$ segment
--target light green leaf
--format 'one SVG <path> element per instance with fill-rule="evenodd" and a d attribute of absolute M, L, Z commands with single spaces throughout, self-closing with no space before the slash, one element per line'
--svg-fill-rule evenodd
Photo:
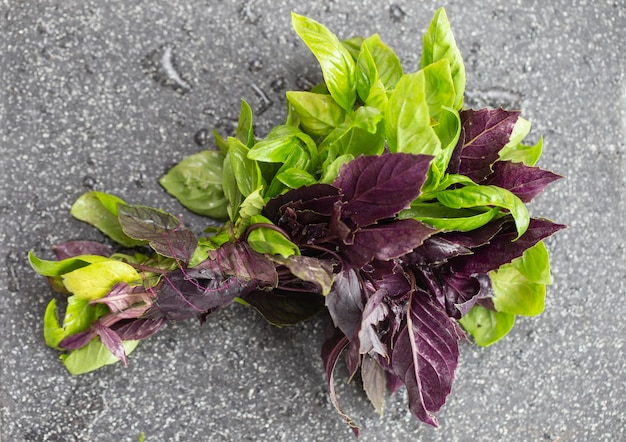
<path fill-rule="evenodd" d="M 233 222 L 237 219 L 240 205 L 243 200 L 243 196 L 238 186 L 236 177 L 231 160 L 231 154 L 230 152 L 225 155 L 223 166 L 223 191 L 228 203 L 227 211 L 230 218 Z"/>
<path fill-rule="evenodd" d="M 317 183 L 317 179 L 307 171 L 296 167 L 292 167 L 281 172 L 276 175 L 276 178 L 286 186 L 293 189 Z"/>
<path fill-rule="evenodd" d="M 390 97 L 388 107 L 384 117 L 386 135 L 389 148 L 392 152 L 401 152 L 415 154 L 424 154 L 436 156 L 441 152 L 440 142 L 435 131 L 430 125 L 431 121 L 426 96 L 424 71 L 411 74 L 406 74 L 400 79 Z"/>
<path fill-rule="evenodd" d="M 82 374 L 93 371 L 106 365 L 110 365 L 119 361 L 101 342 L 99 338 L 94 338 L 85 346 L 79 349 L 71 351 L 69 354 L 63 355 L 61 357 L 67 370 L 74 375 Z M 139 341 L 124 341 L 123 345 L 126 355 L 130 354 L 138 345 Z"/>
<path fill-rule="evenodd" d="M 497 206 L 491 209 L 474 210 L 470 209 L 452 209 L 437 203 L 414 202 L 409 209 L 404 210 L 398 214 L 398 219 L 406 219 L 411 218 L 423 222 L 443 231 L 460 231 L 465 232 L 474 230 L 486 224 L 497 216 L 500 210 Z"/>
<path fill-rule="evenodd" d="M 426 100 L 428 104 L 429 111 L 431 118 L 438 120 L 443 108 L 452 108 L 455 104 L 455 90 L 450 70 L 450 65 L 448 59 L 442 59 L 423 68 L 425 82 Z"/>
<path fill-rule="evenodd" d="M 364 37 L 356 36 L 345 40 L 341 42 L 346 48 L 349 52 L 354 60 L 356 61 L 359 55 L 361 48 L 362 42 L 365 40 Z"/>
<path fill-rule="evenodd" d="M 377 77 L 383 83 L 386 90 L 390 90 L 394 88 L 397 83 L 403 75 L 403 71 L 400 60 L 393 50 L 382 42 L 378 34 L 375 34 L 363 41 L 362 48 L 366 47 L 376 67 Z"/>
<path fill-rule="evenodd" d="M 65 336 L 64 330 L 59 324 L 56 309 L 56 300 L 52 299 L 47 306 L 44 317 L 44 338 L 47 345 L 58 350 L 58 344 Z"/>
<path fill-rule="evenodd" d="M 458 209 L 485 206 L 494 206 L 503 208 L 509 210 L 514 219 L 518 234 L 516 239 L 525 233 L 531 220 L 525 204 L 516 196 L 508 190 L 495 186 L 477 185 L 479 186 L 468 186 L 458 189 L 448 190 L 437 193 L 437 199 L 444 205 L 454 209 Z"/>
<path fill-rule="evenodd" d="M 292 255 L 300 255 L 299 247 L 293 243 L 285 236 L 273 228 L 261 226 L 255 226 L 255 224 L 272 224 L 270 220 L 260 215 L 256 215 L 250 218 L 250 229 L 247 239 L 248 244 L 257 252 L 272 255 L 279 255 L 286 258 Z"/>
<path fill-rule="evenodd" d="M 270 184 L 264 196 L 271 198 L 280 194 L 285 189 L 285 185 L 277 178 L 281 173 L 292 168 L 298 168 L 307 171 L 311 170 L 312 163 L 309 152 L 299 145 L 295 145 L 291 153 L 277 172 L 273 180 Z"/>
<path fill-rule="evenodd" d="M 205 150 L 187 157 L 170 169 L 168 173 L 159 180 L 160 184 L 184 206 L 193 212 L 205 216 L 222 220 L 227 218 L 227 200 L 222 189 L 224 154 L 218 151 Z"/>
<path fill-rule="evenodd" d="M 454 109 L 459 110 L 462 108 L 466 81 L 465 69 L 461 53 L 457 46 L 446 14 L 444 8 L 440 8 L 436 12 L 432 20 L 428 29 L 423 38 L 423 48 L 420 67 L 424 68 L 429 65 L 443 59 L 448 59 L 451 73 L 455 91 Z"/>
<path fill-rule="evenodd" d="M 526 136 L 529 132 L 531 128 L 531 123 L 527 120 L 519 116 L 516 121 L 509 139 L 509 142 L 505 145 L 504 149 L 514 147 L 521 143 Z"/>
<path fill-rule="evenodd" d="M 336 178 L 341 167 L 354 159 L 354 155 L 350 154 L 344 154 L 339 156 L 325 166 L 324 169 L 323 175 L 320 180 L 320 184 L 321 183 L 331 184 Z"/>
<path fill-rule="evenodd" d="M 119 261 L 107 260 L 108 261 L 96 262 L 63 275 L 63 282 L 66 288 L 79 299 L 88 300 L 100 298 L 106 295 L 115 284 L 119 282 L 131 283 L 140 279 L 138 272 L 131 266 L 125 263 Z"/>
<path fill-rule="evenodd" d="M 74 295 L 67 298 L 68 303 L 66 309 L 63 322 L 64 337 L 68 336 L 87 330 L 99 316 L 100 309 L 96 306 L 89 304 L 89 300 L 81 299 Z"/>
<path fill-rule="evenodd" d="M 106 261 L 109 259 L 102 256 L 96 255 L 81 255 L 65 259 L 60 261 L 44 260 L 36 257 L 32 251 L 29 251 L 28 258 L 30 265 L 37 273 L 43 276 L 56 277 L 88 265 L 95 262 Z"/>
<path fill-rule="evenodd" d="M 301 126 L 304 131 L 315 136 L 325 136 L 344 121 L 345 117 L 345 111 L 335 101 L 332 96 L 302 91 L 288 91 L 286 94 L 287 99 L 299 116 Z"/>
<path fill-rule="evenodd" d="M 73 205 L 71 209 L 71 214 L 76 218 L 92 225 L 118 243 L 126 247 L 133 247 L 146 244 L 145 242 L 135 240 L 127 236 L 122 230 L 117 217 L 118 213 L 117 205 L 126 203 L 116 196 L 96 191 L 90 191 L 80 196 Z"/>
<path fill-rule="evenodd" d="M 228 144 L 223 138 L 217 131 L 216 129 L 213 129 L 212 132 L 213 133 L 215 142 L 218 147 L 222 153 L 222 154 L 226 155 L 227 154 L 229 149 Z"/>
<path fill-rule="evenodd" d="M 288 125 L 280 125 L 273 128 L 265 138 L 257 142 L 248 152 L 248 158 L 258 161 L 281 163 L 285 161 L 293 149 L 294 144 L 299 142 L 297 136 L 301 131 L 296 127 Z"/>
<path fill-rule="evenodd" d="M 238 189 L 245 198 L 256 189 L 263 185 L 262 175 L 258 165 L 255 161 L 248 158 L 249 149 L 236 138 L 230 137 L 228 138 L 230 162 L 231 163 Z"/>
<path fill-rule="evenodd" d="M 543 312 L 547 285 L 530 281 L 519 272 L 516 268 L 510 267 L 505 267 L 489 273 L 491 280 L 494 293 L 493 303 L 497 311 L 512 314 L 527 316 L 535 316 Z"/>
<path fill-rule="evenodd" d="M 527 146 L 520 144 L 513 146 L 508 146 L 502 149 L 499 153 L 500 160 L 504 161 L 521 162 L 528 166 L 534 166 L 539 159 L 542 153 L 543 138 L 540 138 L 537 144 L 531 146 Z"/>
<path fill-rule="evenodd" d="M 259 214 L 265 205 L 265 202 L 262 193 L 263 187 L 259 187 L 253 192 L 245 198 L 245 199 L 241 204 L 239 213 L 242 219 L 246 219 L 258 214 Z"/>
<path fill-rule="evenodd" d="M 253 130 L 253 116 L 251 108 L 247 102 L 242 99 L 241 106 L 240 114 L 236 131 L 235 136 L 241 143 L 250 148 L 255 144 L 255 140 Z"/>
<path fill-rule="evenodd" d="M 330 94 L 339 106 L 348 111 L 352 111 L 356 98 L 355 63 L 350 51 L 340 42 L 336 36 L 325 27 L 316 21 L 292 12 L 292 25 L 296 32 L 312 52 L 320 64 L 325 82 Z"/>
<path fill-rule="evenodd" d="M 474 305 L 467 314 L 460 319 L 459 322 L 465 330 L 473 336 L 476 343 L 481 346 L 488 346 L 496 342 L 508 334 L 514 325 L 515 321 L 515 315 L 495 311 L 487 309 L 479 305 Z"/>

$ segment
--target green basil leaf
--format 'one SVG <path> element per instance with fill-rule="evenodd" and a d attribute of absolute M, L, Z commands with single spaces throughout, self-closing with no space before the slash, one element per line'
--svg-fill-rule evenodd
<path fill-rule="evenodd" d="M 489 186 L 479 185 L 477 186 L 468 186 L 458 189 L 442 191 L 437 194 L 437 199 L 444 205 L 451 208 L 456 209 L 484 206 L 494 206 L 503 208 L 509 210 L 514 219 L 518 234 L 516 239 L 523 235 L 527 229 L 530 221 L 530 217 L 525 204 L 516 196 L 508 190 L 495 186 Z"/>
<path fill-rule="evenodd" d="M 235 137 L 242 143 L 247 147 L 251 147 L 255 144 L 255 140 L 253 130 L 253 116 L 251 108 L 247 102 L 242 99 L 239 119 L 238 121 L 238 125 L 236 129 Z"/>
<path fill-rule="evenodd" d="M 312 52 L 320 64 L 325 82 L 330 94 L 338 105 L 346 111 L 351 111 L 356 100 L 355 63 L 350 51 L 340 42 L 336 36 L 325 27 L 316 21 L 292 12 L 292 25 L 296 32 Z"/>
<path fill-rule="evenodd" d="M 225 155 L 223 166 L 223 182 L 222 182 L 224 194 L 228 202 L 227 211 L 231 221 L 235 221 L 238 215 L 240 205 L 243 200 L 243 197 L 239 189 L 234 169 L 231 160 L 231 154 L 230 152 Z"/>
<path fill-rule="evenodd" d="M 257 142 L 248 152 L 248 158 L 258 161 L 281 163 L 285 161 L 293 149 L 294 143 L 298 143 L 297 135 L 301 132 L 299 128 L 288 125 L 280 125 L 273 128 L 265 138 Z"/>
<path fill-rule="evenodd" d="M 257 252 L 272 255 L 279 255 L 285 258 L 294 255 L 300 255 L 299 248 L 284 235 L 272 228 L 260 226 L 255 227 L 255 224 L 272 224 L 270 220 L 260 215 L 256 215 L 250 218 L 250 229 L 247 239 L 248 244 Z"/>
<path fill-rule="evenodd" d="M 64 337 L 66 337 L 87 330 L 101 315 L 101 310 L 96 306 L 90 305 L 89 300 L 81 299 L 76 296 L 70 296 L 67 300 L 68 302 L 64 317 L 63 325 Z"/>
<path fill-rule="evenodd" d="M 191 211 L 204 216 L 222 220 L 228 218 L 227 209 L 228 202 L 224 194 L 222 185 L 223 179 L 223 170 L 224 154 L 220 152 L 205 150 L 187 157 L 169 170 L 159 181 L 166 191 L 179 200 L 181 204 Z"/>
<path fill-rule="evenodd" d="M 96 262 L 63 275 L 63 283 L 67 289 L 79 299 L 88 300 L 100 298 L 106 295 L 115 284 L 119 282 L 125 282 L 130 283 L 140 280 L 140 276 L 136 270 L 131 266 L 123 262 L 111 260 Z"/>
<path fill-rule="evenodd" d="M 222 154 L 226 155 L 227 154 L 229 149 L 228 144 L 223 138 L 217 131 L 218 130 L 214 129 L 212 131 L 214 136 L 215 142 L 218 147 L 222 153 Z"/>
<path fill-rule="evenodd" d="M 457 46 L 446 14 L 444 8 L 440 8 L 436 12 L 423 38 L 423 48 L 421 60 L 421 69 L 429 65 L 443 59 L 448 59 L 455 91 L 454 109 L 459 110 L 462 108 L 466 81 L 465 73 L 465 69 L 461 53 Z"/>
<path fill-rule="evenodd" d="M 296 167 L 292 167 L 281 172 L 276 175 L 276 178 L 286 186 L 290 188 L 295 189 L 304 186 L 311 185 L 317 183 L 317 179 L 307 171 Z"/>
<path fill-rule="evenodd" d="M 424 71 L 411 74 L 405 74 L 398 82 L 390 97 L 387 110 L 384 115 L 385 129 L 389 149 L 393 152 L 401 152 L 415 154 L 424 154 L 436 156 L 441 152 L 440 142 L 435 131 L 430 125 L 431 121 L 426 96 Z"/>
<path fill-rule="evenodd" d="M 513 130 L 510 136 L 509 141 L 504 148 L 510 147 L 514 147 L 521 143 L 526 136 L 530 131 L 531 127 L 531 123 L 527 120 L 521 117 L 518 117 L 513 128 Z"/>
<path fill-rule="evenodd" d="M 362 42 L 362 49 L 366 48 L 376 67 L 377 77 L 383 83 L 386 90 L 390 90 L 394 88 L 397 83 L 403 75 L 403 71 L 400 60 L 393 50 L 382 42 L 378 34 L 374 34 Z"/>
<path fill-rule="evenodd" d="M 265 202 L 262 193 L 263 187 L 259 187 L 253 192 L 249 194 L 241 204 L 239 212 L 242 219 L 246 219 L 251 217 L 260 213 L 265 205 Z"/>
<path fill-rule="evenodd" d="M 537 144 L 531 146 L 527 146 L 520 144 L 513 146 L 505 146 L 499 153 L 500 160 L 503 161 L 522 162 L 528 166 L 534 166 L 539 159 L 542 153 L 543 138 L 540 138 Z"/>
<path fill-rule="evenodd" d="M 367 46 L 362 45 L 357 59 L 356 70 L 356 86 L 358 95 L 364 103 L 368 104 L 368 98 L 372 85 L 379 81 L 378 70 L 373 58 Z"/>
<path fill-rule="evenodd" d="M 503 266 L 503 268 L 489 273 L 491 280 L 494 293 L 493 303 L 497 311 L 512 314 L 527 316 L 535 316 L 543 313 L 546 293 L 546 285 L 530 281 L 515 268 Z"/>
<path fill-rule="evenodd" d="M 460 231 L 465 232 L 474 230 L 486 224 L 497 216 L 501 209 L 497 207 L 487 210 L 457 209 L 452 209 L 437 203 L 432 203 L 414 202 L 409 209 L 404 210 L 398 214 L 398 219 L 406 219 L 411 218 L 423 222 L 443 231 Z"/>
<path fill-rule="evenodd" d="M 71 351 L 69 354 L 63 355 L 61 357 L 67 370 L 74 375 L 83 374 L 114 363 L 119 361 L 101 342 L 98 338 L 94 338 L 85 346 L 79 349 Z M 123 345 L 126 355 L 130 354 L 138 345 L 139 341 L 124 341 Z"/>
<path fill-rule="evenodd" d="M 452 108 L 455 104 L 455 90 L 450 69 L 450 65 L 448 59 L 442 59 L 423 68 L 425 82 L 426 100 L 428 104 L 429 111 L 431 118 L 438 120 L 443 108 Z"/>
<path fill-rule="evenodd" d="M 28 258 L 31 267 L 39 274 L 43 276 L 54 277 L 63 275 L 72 271 L 89 265 L 92 263 L 103 261 L 107 261 L 108 259 L 102 256 L 96 255 L 82 255 L 65 259 L 60 261 L 44 260 L 36 257 L 32 251 L 29 251 Z"/>
<path fill-rule="evenodd" d="M 322 183 L 331 184 L 336 178 L 341 167 L 354 159 L 354 155 L 350 154 L 344 154 L 339 156 L 324 166 L 323 170 L 323 174 L 319 182 Z"/>
<path fill-rule="evenodd" d="M 125 202 L 116 196 L 96 191 L 90 191 L 80 196 L 73 205 L 71 209 L 71 214 L 76 218 L 92 225 L 118 243 L 126 247 L 133 247 L 146 244 L 144 241 L 138 241 L 129 237 L 124 233 L 118 220 L 118 204 L 125 204 Z"/>
<path fill-rule="evenodd" d="M 346 48 L 351 55 L 354 61 L 357 60 L 360 52 L 363 41 L 365 40 L 364 37 L 357 36 L 344 40 L 341 42 Z"/>
<path fill-rule="evenodd" d="M 263 185 L 262 175 L 258 165 L 255 161 L 248 158 L 249 148 L 236 138 L 228 137 L 230 160 L 234 174 L 238 189 L 245 198 L 247 196 L 259 187 Z"/>
<path fill-rule="evenodd" d="M 332 96 L 301 91 L 288 91 L 286 94 L 288 102 L 293 106 L 299 117 L 301 126 L 304 131 L 315 136 L 325 136 L 345 120 L 345 112 L 335 101 Z"/>
<path fill-rule="evenodd" d="M 530 281 L 548 285 L 552 284 L 552 278 L 550 270 L 550 264 L 548 251 L 543 241 L 541 241 L 524 252 L 523 256 L 515 259 L 510 263 L 506 265 L 514 267 Z"/>
<path fill-rule="evenodd" d="M 285 185 L 277 178 L 281 173 L 292 168 L 298 168 L 306 171 L 310 170 L 312 164 L 309 152 L 299 145 L 295 145 L 291 153 L 277 172 L 276 175 L 270 184 L 264 196 L 271 198 L 280 194 L 285 189 Z"/>
<path fill-rule="evenodd" d="M 474 305 L 467 314 L 458 321 L 466 331 L 472 335 L 476 343 L 481 346 L 489 346 L 496 342 L 508 334 L 513 327 L 515 322 L 515 315 L 491 310 L 485 308 L 479 305 Z"/>
<path fill-rule="evenodd" d="M 63 329 L 59 324 L 56 309 L 56 300 L 52 299 L 48 304 L 44 316 L 44 338 L 47 345 L 52 348 L 59 349 L 58 344 L 65 337 L 65 333 Z"/>

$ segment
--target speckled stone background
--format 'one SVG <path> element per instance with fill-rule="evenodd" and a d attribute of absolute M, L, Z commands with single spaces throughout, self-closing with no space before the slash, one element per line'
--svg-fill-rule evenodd
<path fill-rule="evenodd" d="M 453 393 L 439 415 L 441 429 L 430 428 L 410 417 L 403 392 L 388 400 L 384 419 L 374 413 L 358 385 L 340 385 L 342 405 L 363 427 L 362 441 L 626 441 L 626 369 L 625 365 L 626 265 L 624 246 L 626 171 L 624 159 L 626 132 L 626 5 L 624 1 L 540 0 L 452 1 L 323 0 L 57 1 L 0 1 L 1 192 L 0 197 L 0 420 L 2 441 L 137 441 L 141 431 L 148 441 L 352 441 L 353 437 L 329 404 L 319 352 L 322 327 L 320 320 L 281 330 L 272 328 L 251 311 L 237 305 L 219 314 L 201 328 L 194 321 L 176 324 L 143 343 L 131 356 L 128 369 L 118 364 L 81 377 L 71 377 L 42 339 L 42 315 L 52 295 L 44 279 L 33 274 L 25 260 L 28 249 L 50 258 L 50 244 L 71 239 L 103 239 L 97 231 L 69 217 L 69 207 L 81 193 L 91 188 L 117 194 L 129 202 L 153 205 L 183 215 L 193 229 L 200 231 L 207 222 L 186 212 L 159 187 L 157 180 L 173 163 L 213 143 L 201 130 L 214 127 L 231 134 L 242 97 L 255 109 L 257 136 L 284 119 L 284 91 L 308 87 L 322 79 L 314 60 L 290 29 L 290 9 L 318 19 L 342 37 L 378 32 L 399 53 L 407 70 L 415 70 L 421 50 L 421 36 L 437 6 L 445 5 L 467 66 L 467 105 L 518 107 L 533 124 L 531 142 L 544 135 L 544 155 L 539 165 L 565 175 L 532 204 L 531 211 L 571 226 L 547 242 L 552 253 L 554 284 L 549 289 L 544 315 L 519 320 L 511 335 L 490 349 L 464 344 Z M 163 71 L 162 60 L 173 62 L 177 73 Z"/>

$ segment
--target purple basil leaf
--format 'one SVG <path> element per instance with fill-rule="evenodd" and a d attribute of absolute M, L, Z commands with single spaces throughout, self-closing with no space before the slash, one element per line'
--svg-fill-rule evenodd
<path fill-rule="evenodd" d="M 344 195 L 343 200 L 348 203 L 343 207 L 343 217 L 351 217 L 359 226 L 366 226 L 374 223 L 378 220 L 395 216 L 401 210 L 407 208 L 410 204 L 419 194 L 426 177 L 432 157 L 424 155 L 414 155 L 402 153 L 389 153 L 381 156 L 360 156 L 342 167 L 333 185 L 341 189 Z"/>
<path fill-rule="evenodd" d="M 324 297 L 314 291 L 308 292 L 299 292 L 277 289 L 271 290 L 255 290 L 246 295 L 243 299 L 254 308 L 270 323 L 277 326 L 293 325 L 305 320 L 307 320 L 319 313 L 324 307 Z"/>
<path fill-rule="evenodd" d="M 477 274 L 485 274 L 492 270 L 494 270 L 518 257 L 522 256 L 523 252 L 545 238 L 564 228 L 564 225 L 554 223 L 548 220 L 542 219 L 531 219 L 528 229 L 519 239 L 513 241 L 517 235 L 514 224 L 511 222 L 504 226 L 502 231 L 491 239 L 489 243 L 473 250 L 475 254 L 456 258 L 452 264 L 453 271 L 470 275 Z"/>
<path fill-rule="evenodd" d="M 477 229 L 467 232 L 455 232 L 440 234 L 441 238 L 451 243 L 461 247 L 472 249 L 489 243 L 490 240 L 500 232 L 507 221 L 511 219 L 510 216 L 492 221 L 485 225 Z"/>
<path fill-rule="evenodd" d="M 98 320 L 94 324 L 94 328 L 95 332 L 100 338 L 103 345 L 116 357 L 126 366 L 128 365 L 127 356 L 123 344 L 122 340 L 113 330 L 108 327 L 103 326 Z"/>
<path fill-rule="evenodd" d="M 148 295 L 146 293 L 146 289 L 142 286 L 138 286 L 130 287 L 126 282 L 119 282 L 114 285 L 106 296 L 89 301 L 91 304 L 102 303 L 106 305 L 112 313 L 117 313 L 126 310 L 137 304 L 148 304 L 151 302 Z"/>
<path fill-rule="evenodd" d="M 96 336 L 96 332 L 91 328 L 86 330 L 66 337 L 59 342 L 58 347 L 68 350 L 75 350 L 81 348 L 85 346 Z"/>
<path fill-rule="evenodd" d="M 443 406 L 448 395 L 450 393 L 459 356 L 458 341 L 463 334 L 455 320 L 449 318 L 445 311 L 431 301 L 425 292 L 413 292 L 409 302 L 407 324 L 399 335 L 392 353 L 392 367 L 397 376 L 403 380 L 407 388 L 410 410 L 420 420 L 433 426 L 438 426 L 437 420 L 433 414 Z"/>
<path fill-rule="evenodd" d="M 497 161 L 499 152 L 509 141 L 511 134 L 519 116 L 520 111 L 506 111 L 500 108 L 498 109 L 465 110 L 460 112 L 462 126 L 460 138 L 454 151 L 447 172 L 455 174 L 459 173 L 467 176 L 476 182 L 480 182 L 492 172 L 491 165 Z"/>
<path fill-rule="evenodd" d="M 483 274 L 471 276 L 455 273 L 446 273 L 441 275 L 446 305 L 447 314 L 455 319 L 459 319 L 463 316 L 481 299 L 488 299 L 494 296 L 490 279 L 487 275 Z"/>
<path fill-rule="evenodd" d="M 380 323 L 386 320 L 390 312 L 388 306 L 384 301 L 387 294 L 386 290 L 378 290 L 368 299 L 363 312 L 362 318 L 358 332 L 359 353 L 364 354 L 372 352 L 384 357 L 388 357 L 388 349 L 381 341 L 376 330 L 376 326 Z"/>
<path fill-rule="evenodd" d="M 144 339 L 160 331 L 165 325 L 167 321 L 165 318 L 151 319 L 143 319 L 137 318 L 135 319 L 125 319 L 117 322 L 109 327 L 123 340 L 139 340 Z"/>
<path fill-rule="evenodd" d="M 330 292 L 325 299 L 325 303 L 334 324 L 346 336 L 353 336 L 360 324 L 365 302 L 365 295 L 362 288 L 361 281 L 355 269 L 349 268 L 335 275 L 334 282 Z"/>
<path fill-rule="evenodd" d="M 152 307 L 145 313 L 144 317 L 150 319 L 157 319 L 163 317 L 169 320 L 185 320 L 202 314 L 207 311 L 222 308 L 230 304 L 234 298 L 243 296 L 256 286 L 256 281 L 242 279 L 235 276 L 226 276 L 214 273 L 209 269 L 194 268 L 190 269 L 178 269 L 164 275 L 157 291 L 157 296 Z"/>
<path fill-rule="evenodd" d="M 158 253 L 165 256 L 188 262 L 193 254 L 197 246 L 197 239 L 193 232 L 184 226 L 178 218 L 166 212 L 149 207 L 133 205 L 119 205 L 119 221 L 125 234 L 134 239 L 149 241 L 151 247 Z"/>
<path fill-rule="evenodd" d="M 57 260 L 61 260 L 81 255 L 97 255 L 106 257 L 110 257 L 113 253 L 112 248 L 105 244 L 94 241 L 78 240 L 76 241 L 70 241 L 55 245 L 52 248 L 56 256 Z"/>
<path fill-rule="evenodd" d="M 508 161 L 498 161 L 493 166 L 493 173 L 489 176 L 484 184 L 497 186 L 509 190 L 521 199 L 524 203 L 528 203 L 537 195 L 542 192 L 547 185 L 563 177 L 554 173 L 535 167 L 528 166 L 522 163 L 516 163 Z"/>
<path fill-rule="evenodd" d="M 322 346 L 321 355 L 325 369 L 329 390 L 329 394 L 331 402 L 337 411 L 352 430 L 356 437 L 359 437 L 360 429 L 352 419 L 340 408 L 335 389 L 334 380 L 334 371 L 338 360 L 342 352 L 349 344 L 348 340 L 339 329 L 333 328 L 334 333 L 327 337 Z"/>
<path fill-rule="evenodd" d="M 296 206 L 300 209 L 305 206 L 309 210 L 328 215 L 332 214 L 332 209 L 334 202 L 340 200 L 339 190 L 331 185 L 319 183 L 290 190 L 283 194 L 271 199 L 266 205 L 263 210 L 264 216 L 276 223 L 282 215 L 285 206 L 291 207 Z"/>
<path fill-rule="evenodd" d="M 339 245 L 347 263 L 359 268 L 375 259 L 385 261 L 401 257 L 422 244 L 425 239 L 438 231 L 416 220 L 408 219 L 366 227 L 356 231 L 352 245 Z"/>
<path fill-rule="evenodd" d="M 439 235 L 435 235 L 426 239 L 423 244 L 418 247 L 410 253 L 402 257 L 402 263 L 406 265 L 433 265 L 442 264 L 454 257 L 461 255 L 468 255 L 472 253 L 470 249 L 462 245 L 446 239 Z"/>
<path fill-rule="evenodd" d="M 217 249 L 209 252 L 209 259 L 203 261 L 194 268 L 200 270 L 200 269 L 207 270 L 215 274 L 221 274 L 233 276 L 239 279 L 248 281 L 255 280 L 259 285 L 275 287 L 278 283 L 278 277 L 274 263 L 266 256 L 253 250 L 246 242 L 240 241 L 237 241 L 224 244 Z"/>

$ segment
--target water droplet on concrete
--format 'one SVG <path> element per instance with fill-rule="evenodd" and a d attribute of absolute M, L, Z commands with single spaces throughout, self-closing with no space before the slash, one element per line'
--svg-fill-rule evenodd
<path fill-rule="evenodd" d="M 389 12 L 390 18 L 393 22 L 397 22 L 396 23 L 401 21 L 405 18 L 406 14 L 399 5 L 395 4 L 391 4 L 389 8 Z"/>
<path fill-rule="evenodd" d="M 97 185 L 97 181 L 94 177 L 87 175 L 82 180 L 82 185 L 87 188 L 91 190 L 93 190 Z"/>
<path fill-rule="evenodd" d="M 142 61 L 142 65 L 144 72 L 160 84 L 164 86 L 169 87 L 182 94 L 189 92 L 192 88 L 191 84 L 181 74 L 177 65 L 174 53 L 175 46 L 171 44 L 166 44 L 148 54 Z"/>
<path fill-rule="evenodd" d="M 279 92 L 285 89 L 287 85 L 285 80 L 283 77 L 279 77 L 272 81 L 270 85 L 271 89 L 275 92 Z"/>
<path fill-rule="evenodd" d="M 209 143 L 210 133 L 208 129 L 204 128 L 202 128 L 195 134 L 194 138 L 194 142 L 199 146 L 203 146 Z"/>
<path fill-rule="evenodd" d="M 257 58 L 255 58 L 249 62 L 248 69 L 248 70 L 252 73 L 258 72 L 263 69 L 263 64 L 261 60 Z"/>

